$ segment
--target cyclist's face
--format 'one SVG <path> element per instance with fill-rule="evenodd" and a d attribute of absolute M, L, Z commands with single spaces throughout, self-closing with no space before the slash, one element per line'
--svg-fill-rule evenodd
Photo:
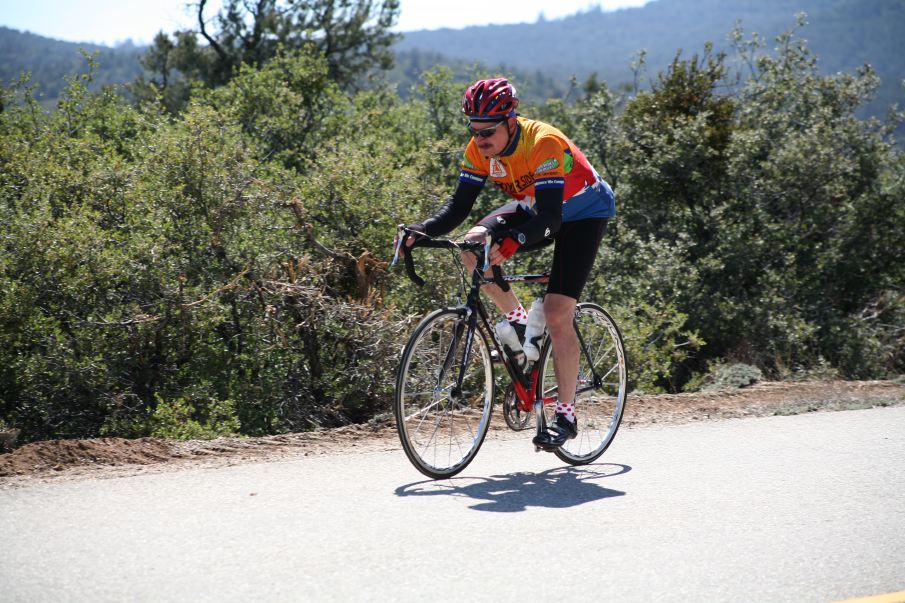
<path fill-rule="evenodd" d="M 489 122 L 471 121 L 468 126 L 474 133 L 482 130 L 487 131 L 493 127 L 491 136 L 473 135 L 476 144 L 483 155 L 487 157 L 497 155 L 505 149 L 509 142 L 509 134 L 508 119 L 503 122 Z"/>

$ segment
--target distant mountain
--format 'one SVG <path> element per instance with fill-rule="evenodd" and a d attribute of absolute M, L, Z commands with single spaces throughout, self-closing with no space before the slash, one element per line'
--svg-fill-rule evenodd
<path fill-rule="evenodd" d="M 646 50 L 649 78 L 668 66 L 680 49 L 686 58 L 703 51 L 706 42 L 713 42 L 716 49 L 728 49 L 728 35 L 739 21 L 747 34 L 758 32 L 772 49 L 775 36 L 794 27 L 798 12 L 806 12 L 808 25 L 799 33 L 818 57 L 818 65 L 825 74 L 853 70 L 866 63 L 870 63 L 884 81 L 875 109 L 881 112 L 892 102 L 905 103 L 902 81 L 905 76 L 905 0 L 653 0 L 643 7 L 606 12 L 596 8 L 566 18 L 526 24 L 489 26 L 410 32 L 395 46 L 402 63 L 410 53 L 434 53 L 460 63 L 480 62 L 488 66 L 505 64 L 515 71 L 525 73 L 540 72 L 555 79 L 561 87 L 573 74 L 581 80 L 595 73 L 612 88 L 632 82 L 633 75 L 629 65 L 640 49 Z"/>
<path fill-rule="evenodd" d="M 632 82 L 631 62 L 642 48 L 646 51 L 647 68 L 641 84 L 668 66 L 680 49 L 686 58 L 702 51 L 706 42 L 713 42 L 717 50 L 729 48 L 728 34 L 739 21 L 747 34 L 758 32 L 772 49 L 773 37 L 794 27 L 796 13 L 806 12 L 808 24 L 799 34 L 814 52 L 824 73 L 849 72 L 868 62 L 884 81 L 876 99 L 864 112 L 880 115 L 895 101 L 904 107 L 905 47 L 905 0 L 653 0 L 643 7 L 609 12 L 593 9 L 559 20 L 542 20 L 529 24 L 502 25 L 408 32 L 396 46 L 397 67 L 388 75 L 405 95 L 424 69 L 441 64 L 448 65 L 465 80 L 473 75 L 478 62 L 484 70 L 510 74 L 530 101 L 564 94 L 569 88 L 569 78 L 574 75 L 582 82 L 593 73 L 613 89 Z M 27 69 L 47 99 L 54 99 L 65 84 L 62 76 L 86 71 L 79 49 L 100 52 L 96 84 L 130 82 L 142 72 L 138 60 L 147 48 L 128 45 L 114 48 L 64 42 L 0 27 L 0 82 L 7 84 Z"/>
<path fill-rule="evenodd" d="M 49 101 L 55 100 L 66 85 L 64 77 L 87 72 L 87 63 L 79 50 L 83 50 L 91 54 L 98 51 L 99 68 L 95 75 L 94 87 L 133 81 L 142 71 L 138 59 L 147 48 L 129 44 L 118 46 L 114 48 L 85 43 L 64 42 L 0 26 L 0 83 L 7 85 L 18 79 L 23 72 L 31 72 L 32 83 L 37 85 L 41 94 Z"/>

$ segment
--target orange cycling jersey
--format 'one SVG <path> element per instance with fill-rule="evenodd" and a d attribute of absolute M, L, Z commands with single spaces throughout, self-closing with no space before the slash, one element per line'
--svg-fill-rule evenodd
<path fill-rule="evenodd" d="M 464 183 L 483 186 L 488 178 L 510 196 L 533 208 L 536 191 L 548 188 L 563 188 L 563 221 L 602 217 L 609 218 L 615 216 L 615 203 L 609 186 L 599 177 L 582 152 L 560 131 L 551 125 L 519 116 L 516 121 L 518 125 L 514 139 L 498 157 L 483 157 L 473 138 L 467 147 L 462 162 L 459 180 Z"/>

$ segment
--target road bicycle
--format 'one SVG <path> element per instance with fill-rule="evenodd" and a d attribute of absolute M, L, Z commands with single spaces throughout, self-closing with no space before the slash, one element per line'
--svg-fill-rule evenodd
<path fill-rule="evenodd" d="M 425 281 L 416 273 L 412 250 L 418 247 L 447 249 L 474 253 L 478 260 L 463 304 L 435 310 L 422 319 L 405 345 L 398 366 L 393 402 L 398 434 L 407 457 L 420 472 L 434 479 L 451 477 L 465 469 L 478 453 L 490 426 L 495 396 L 494 364 L 502 364 L 510 380 L 501 405 L 508 428 L 518 431 L 528 428 L 533 415 L 537 436 L 546 431 L 558 398 L 550 338 L 545 336 L 538 360 L 523 366 L 500 341 L 480 294 L 482 287 L 494 283 L 507 291 L 511 283 L 547 283 L 549 274 L 504 275 L 498 266 L 493 266 L 492 278 L 485 277 L 492 240 L 489 234 L 483 242 L 434 239 L 400 226 L 393 266 L 402 254 L 409 279 L 421 286 Z M 577 437 L 551 451 L 564 462 L 574 465 L 588 464 L 599 458 L 613 441 L 624 413 L 627 390 L 626 356 L 622 336 L 613 318 L 596 303 L 579 302 L 573 321 L 580 345 L 580 362 L 576 395 Z M 410 248 L 402 244 L 408 233 L 421 236 Z M 463 285 L 468 281 L 463 268 Z"/>

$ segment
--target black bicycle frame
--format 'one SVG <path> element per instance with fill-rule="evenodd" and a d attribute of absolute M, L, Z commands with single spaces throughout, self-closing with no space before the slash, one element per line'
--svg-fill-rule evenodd
<path fill-rule="evenodd" d="M 510 282 L 542 282 L 549 276 L 544 274 L 513 276 L 504 276 L 499 266 L 495 264 L 492 268 L 493 279 L 488 279 L 476 268 L 472 273 L 472 284 L 464 305 L 457 309 L 466 314 L 468 320 L 465 347 L 454 390 L 452 394 L 457 397 L 460 393 L 472 350 L 479 317 L 512 381 L 519 384 L 527 390 L 532 385 L 520 366 L 506 355 L 495 331 L 491 326 L 489 316 L 480 296 L 480 288 L 485 285 L 495 284 L 503 290 L 508 291 Z M 467 327 L 461 323 L 455 329 L 451 344 L 438 378 L 438 386 L 452 365 L 462 332 Z M 592 359 L 577 324 L 577 321 L 573 321 L 582 352 L 586 355 L 593 377 L 593 385 L 577 391 L 585 391 L 601 388 L 602 380 L 594 369 Z M 425 282 L 416 273 L 410 248 L 404 248 L 400 239 L 396 249 L 397 256 L 402 250 L 407 272 L 411 280 L 420 286 Z M 437 248 L 464 248 L 450 241 L 428 239 L 418 242 L 414 245 Z M 484 259 L 484 253 L 476 253 L 478 264 Z M 413 232 L 400 227 L 401 232 L 408 233 Z"/>
<path fill-rule="evenodd" d="M 468 320 L 466 343 L 462 362 L 456 384 L 456 391 L 460 391 L 470 358 L 479 317 L 484 328 L 488 332 L 500 358 L 504 357 L 501 345 L 489 322 L 489 316 L 480 297 L 480 287 L 491 282 L 486 280 L 476 269 L 472 274 L 472 285 L 463 308 Z M 515 363 L 505 362 L 511 378 L 516 378 L 509 366 Z M 520 370 L 517 377 L 522 378 Z"/>
<path fill-rule="evenodd" d="M 586 391 L 600 389 L 602 386 L 602 380 L 595 370 L 593 360 L 588 349 L 578 325 L 577 319 L 573 319 L 574 328 L 577 335 L 582 352 L 588 360 L 588 364 L 593 377 L 593 381 L 591 386 L 587 386 L 576 390 L 576 394 Z"/>

